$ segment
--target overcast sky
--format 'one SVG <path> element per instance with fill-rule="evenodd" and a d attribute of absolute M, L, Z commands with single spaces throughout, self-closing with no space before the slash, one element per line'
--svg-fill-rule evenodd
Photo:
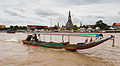
<path fill-rule="evenodd" d="M 36 25 L 45 25 L 50 26 L 51 24 L 51 19 L 52 21 L 52 25 L 54 25 L 58 23 L 59 21 L 60 25 L 64 25 L 66 24 L 69 10 L 71 11 L 72 18 L 73 24 L 75 24 L 79 26 L 80 22 L 81 22 L 86 25 L 91 25 L 97 23 L 95 22 L 101 19 L 106 23 L 109 25 L 112 25 L 114 22 L 119 23 L 120 23 L 120 0 L 0 0 L 0 24 L 3 24 L 8 26 L 11 25 L 25 25 L 29 24 Z"/>

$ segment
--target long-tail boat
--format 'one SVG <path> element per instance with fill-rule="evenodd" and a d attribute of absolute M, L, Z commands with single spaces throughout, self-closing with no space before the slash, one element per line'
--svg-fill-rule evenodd
<path fill-rule="evenodd" d="M 15 33 L 16 31 L 12 29 L 8 29 L 7 32 L 8 33 Z"/>
<path fill-rule="evenodd" d="M 95 41 L 88 43 L 83 43 L 71 44 L 68 42 L 63 42 L 59 43 L 55 42 L 51 42 L 39 41 L 34 41 L 32 40 L 33 41 L 22 40 L 23 42 L 23 44 L 28 44 L 33 45 L 46 47 L 60 49 L 65 49 L 70 51 L 74 51 L 79 50 L 91 48 L 103 43 L 104 42 L 110 39 L 114 38 L 115 37 L 111 35 L 110 37 L 104 39 L 98 40 L 100 41 Z M 43 34 L 46 35 L 63 35 L 61 36 L 65 35 L 74 36 L 80 36 L 84 37 L 88 36 L 86 37 L 93 36 L 91 37 L 96 36 L 97 37 L 102 36 L 103 38 L 103 35 L 101 34 L 88 34 L 88 35 L 84 33 L 85 34 L 79 34 L 81 33 L 77 34 L 73 34 L 75 33 L 70 34 L 64 33 L 66 34 L 58 33 L 60 34 L 46 33 L 41 33 L 43 36 Z"/>

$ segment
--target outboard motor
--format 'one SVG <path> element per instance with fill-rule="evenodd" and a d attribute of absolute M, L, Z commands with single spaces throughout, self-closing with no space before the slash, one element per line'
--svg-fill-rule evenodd
<path fill-rule="evenodd" d="M 32 37 L 32 35 L 28 35 L 28 38 L 27 36 L 26 41 L 31 41 Z"/>

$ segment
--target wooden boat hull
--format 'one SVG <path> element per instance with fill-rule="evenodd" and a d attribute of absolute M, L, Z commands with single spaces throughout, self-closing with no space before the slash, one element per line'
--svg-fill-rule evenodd
<path fill-rule="evenodd" d="M 38 42 L 34 43 L 36 42 L 25 41 L 27 40 L 22 40 L 23 44 L 26 44 L 39 46 L 51 48 L 62 49 L 63 49 L 63 46 L 56 46 L 56 44 L 54 45 L 40 44 L 38 43 L 44 43 L 53 44 L 55 43 L 44 42 L 46 41 Z M 61 43 L 60 42 L 60 44 L 61 44 Z M 59 45 L 59 44 L 58 43 L 58 45 Z"/>
<path fill-rule="evenodd" d="M 64 43 L 53 43 L 55 42 L 51 43 L 49 42 L 45 42 L 41 41 L 43 42 L 38 42 L 30 41 L 22 40 L 23 44 L 28 44 L 33 45 L 46 47 L 51 48 L 60 49 L 64 49 L 72 51 L 80 50 L 85 49 L 91 48 L 96 46 L 114 37 L 115 36 L 111 36 L 111 37 L 98 41 L 89 43 L 87 44 L 80 45 L 72 44 L 68 44 L 64 45 Z"/>
<path fill-rule="evenodd" d="M 77 45 L 74 46 L 68 46 L 64 48 L 67 50 L 77 50 L 88 49 L 96 46 L 103 43 L 104 42 L 112 38 L 114 38 L 114 36 L 112 36 L 110 37 L 99 41 L 86 44 L 80 45 L 75 46 Z"/>

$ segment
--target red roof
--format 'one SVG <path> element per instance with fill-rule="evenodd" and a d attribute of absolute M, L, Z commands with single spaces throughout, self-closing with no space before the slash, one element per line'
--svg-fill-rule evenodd
<path fill-rule="evenodd" d="M 0 28 L 6 28 L 6 26 L 4 25 L 0 25 Z"/>
<path fill-rule="evenodd" d="M 43 27 L 39 25 L 27 25 L 28 28 L 33 27 Z M 48 26 L 42 26 L 45 28 L 48 28 Z"/>
<path fill-rule="evenodd" d="M 115 23 L 111 26 L 120 26 L 120 23 Z"/>
<path fill-rule="evenodd" d="M 88 27 L 93 27 L 95 25 L 88 25 Z"/>

